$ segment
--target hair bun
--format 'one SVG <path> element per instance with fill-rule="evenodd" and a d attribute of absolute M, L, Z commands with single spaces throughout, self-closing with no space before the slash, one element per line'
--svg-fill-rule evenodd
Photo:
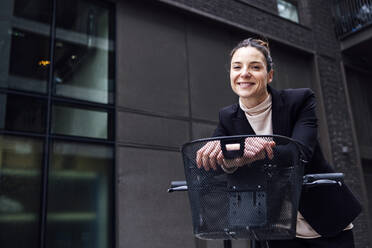
<path fill-rule="evenodd" d="M 257 43 L 258 44 L 267 48 L 268 49 L 269 49 L 269 45 L 268 41 L 266 41 L 259 39 L 253 39 L 252 41 Z"/>

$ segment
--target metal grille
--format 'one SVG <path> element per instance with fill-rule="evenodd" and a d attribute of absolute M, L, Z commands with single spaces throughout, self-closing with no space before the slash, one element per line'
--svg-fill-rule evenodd
<path fill-rule="evenodd" d="M 334 0 L 333 5 L 333 14 L 335 22 L 335 28 L 336 34 L 339 39 L 343 39 L 348 35 L 361 29 L 372 24 L 372 0 Z"/>
<path fill-rule="evenodd" d="M 258 240 L 287 239 L 295 236 L 296 219 L 302 180 L 303 168 L 299 146 L 290 139 L 279 136 L 234 136 L 200 140 L 183 145 L 182 151 L 187 184 L 192 213 L 194 233 L 197 237 L 204 239 L 254 239 Z M 216 170 L 212 169 L 206 170 L 204 166 L 200 166 L 200 161 L 207 163 L 201 157 L 208 160 L 210 154 L 212 159 L 217 154 L 222 154 L 223 158 L 217 161 Z M 232 173 L 227 173 L 221 169 L 221 163 L 227 167 L 233 165 L 239 168 Z M 270 149 L 264 146 L 270 143 Z"/>

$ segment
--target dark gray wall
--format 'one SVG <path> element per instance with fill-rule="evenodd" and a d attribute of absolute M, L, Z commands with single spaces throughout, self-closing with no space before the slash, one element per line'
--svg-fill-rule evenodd
<path fill-rule="evenodd" d="M 370 132 L 371 125 L 372 121 L 372 97 L 371 99 L 372 88 L 371 81 L 372 73 L 361 71 L 356 70 L 352 68 L 347 68 L 346 71 L 347 81 L 353 113 L 358 140 L 360 149 L 361 157 L 367 159 L 372 159 L 372 132 Z"/>
<path fill-rule="evenodd" d="M 346 84 L 343 69 L 341 63 L 341 56 L 340 45 L 333 30 L 333 22 L 331 12 L 331 1 L 323 2 L 325 1 L 316 0 L 311 3 L 310 7 L 312 19 L 313 34 L 315 46 L 317 52 L 316 61 L 319 73 L 320 85 L 322 90 L 332 152 L 333 164 L 336 170 L 344 172 L 346 176 L 346 182 L 361 201 L 364 206 L 364 211 L 355 221 L 354 233 L 356 242 L 356 247 L 365 247 L 370 246 L 370 231 L 368 219 L 369 214 L 368 203 L 362 170 L 355 137 L 357 135 L 353 131 L 353 122 L 346 90 Z M 343 153 L 342 150 L 346 148 L 349 152 Z"/>
<path fill-rule="evenodd" d="M 371 182 L 372 174 L 372 135 L 370 131 L 370 128 L 372 120 L 372 100 L 371 98 L 372 88 L 370 83 L 372 74 L 368 71 L 360 70 L 361 67 L 358 68 L 346 66 L 346 71 L 347 85 L 354 119 L 354 123 L 359 145 L 359 153 L 361 158 L 367 195 L 369 202 L 367 208 L 371 213 L 372 205 L 371 199 L 372 193 L 372 180 Z M 371 224 L 372 217 L 370 214 L 369 219 Z"/>
<path fill-rule="evenodd" d="M 118 247 L 195 247 L 195 241 L 193 237 L 190 212 L 186 193 L 168 195 L 166 191 L 170 181 L 184 179 L 183 166 L 179 149 L 182 144 L 192 139 L 211 136 L 218 119 L 218 109 L 233 102 L 235 98 L 230 89 L 226 64 L 231 43 L 228 37 L 228 30 L 216 28 L 207 24 L 202 25 L 198 22 L 178 12 L 175 13 L 165 6 L 150 5 L 125 1 L 117 4 L 117 152 L 117 184 Z M 210 244 L 199 240 L 198 247 L 205 247 Z M 237 242 L 238 247 L 245 247 L 248 242 Z"/>

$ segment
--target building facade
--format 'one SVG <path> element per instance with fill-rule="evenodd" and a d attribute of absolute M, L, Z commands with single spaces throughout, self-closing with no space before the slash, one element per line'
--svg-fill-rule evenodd
<path fill-rule="evenodd" d="M 155 1 L 145 0 L 5 0 L 0 3 L 0 53 L 2 57 L 0 69 L 0 245 L 5 247 L 222 247 L 222 242 L 196 240 L 192 234 L 191 215 L 186 194 L 166 194 L 170 180 L 184 179 L 180 146 L 187 141 L 210 136 L 218 122 L 218 110 L 237 101 L 229 86 L 229 52 L 239 40 L 253 36 L 266 36 L 269 40 L 275 67 L 273 86 L 279 89 L 286 88 L 311 87 L 316 94 L 319 123 L 319 138 L 326 156 L 336 170 L 345 173 L 345 181 L 363 204 L 365 211 L 353 222 L 357 248 L 370 247 L 370 218 L 368 201 L 372 186 L 369 182 L 372 174 L 368 125 L 372 120 L 372 106 L 368 94 L 372 89 L 369 83 L 370 70 L 367 51 L 372 40 L 369 28 L 371 2 L 363 1 L 356 7 L 345 1 L 295 0 L 159 0 Z M 350 21 L 342 11 L 354 7 L 354 17 L 362 13 L 357 21 Z M 248 241 L 233 241 L 233 247 L 249 247 Z"/>

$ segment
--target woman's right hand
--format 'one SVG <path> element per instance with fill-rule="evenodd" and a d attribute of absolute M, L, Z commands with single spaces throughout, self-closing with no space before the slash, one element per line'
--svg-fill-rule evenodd
<path fill-rule="evenodd" d="M 199 169 L 203 167 L 206 171 L 209 171 L 209 169 L 217 170 L 217 164 L 222 164 L 223 162 L 223 156 L 221 148 L 220 141 L 211 141 L 206 143 L 203 147 L 198 150 L 196 154 L 196 158 L 197 166 Z"/>
<path fill-rule="evenodd" d="M 274 157 L 273 148 L 276 143 L 269 138 L 263 137 L 247 137 L 245 140 L 245 144 L 243 156 L 238 158 L 232 159 L 225 159 L 222 152 L 221 148 L 220 141 L 210 141 L 197 151 L 196 157 L 197 167 L 200 168 L 204 168 L 207 172 L 210 169 L 216 170 L 218 165 L 222 166 L 226 169 L 231 169 L 243 166 L 243 165 L 251 163 L 257 160 L 263 159 L 267 156 L 270 160 Z M 239 144 L 235 144 L 225 148 L 228 150 L 240 150 Z"/>

